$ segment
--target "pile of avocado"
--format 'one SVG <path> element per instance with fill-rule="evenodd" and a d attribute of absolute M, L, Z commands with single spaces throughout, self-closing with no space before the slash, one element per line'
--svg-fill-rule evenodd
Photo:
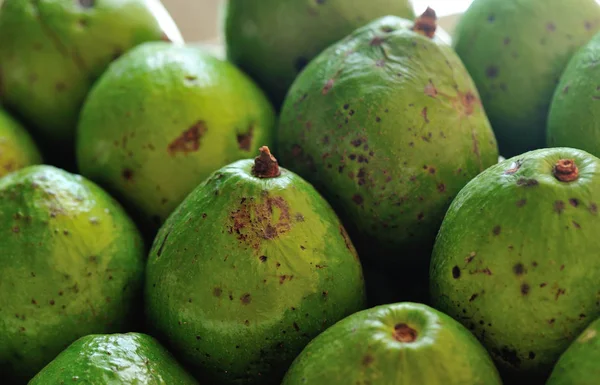
<path fill-rule="evenodd" d="M 600 4 L 595 0 L 474 0 L 450 36 L 439 25 L 435 9 L 417 10 L 409 0 L 224 0 L 222 26 L 226 55 L 223 59 L 201 44 L 186 42 L 160 0 L 0 0 L 0 383 L 10 385 L 88 384 L 93 385 L 596 385 L 600 383 L 600 237 L 600 112 Z"/>

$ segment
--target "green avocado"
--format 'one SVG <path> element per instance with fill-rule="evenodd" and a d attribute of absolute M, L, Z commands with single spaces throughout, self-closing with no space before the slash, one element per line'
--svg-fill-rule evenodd
<path fill-rule="evenodd" d="M 474 80 L 481 95 L 481 99 L 497 138 L 501 154 L 506 157 L 512 157 L 527 151 L 545 147 L 545 136 L 548 111 L 556 85 L 568 61 L 578 48 L 586 43 L 600 28 L 600 5 L 594 0 L 475 0 L 459 21 L 454 34 L 454 47 Z"/>
<path fill-rule="evenodd" d="M 0 177 L 17 170 L 32 165 L 42 163 L 42 158 L 37 145 L 25 128 L 5 111 L 0 108 Z"/>
<path fill-rule="evenodd" d="M 590 321 L 600 316 L 598 281 L 600 239 L 593 235 L 600 232 L 598 209 L 600 202 L 600 159 L 581 150 L 566 148 L 551 148 L 532 151 L 509 159 L 489 168 L 470 182 L 455 199 L 447 213 L 439 233 L 432 258 L 430 279 L 433 305 L 469 327 L 489 351 L 507 377 L 527 378 L 526 385 L 545 379 L 558 358 Z"/>
<path fill-rule="evenodd" d="M 325 196 L 345 223 L 362 256 L 362 243 L 369 250 L 375 247 L 390 249 L 390 259 L 399 260 L 421 259 L 424 264 L 428 260 L 437 230 L 452 199 L 466 183 L 480 172 L 497 162 L 498 154 L 494 135 L 480 102 L 476 88 L 458 57 L 444 41 L 436 37 L 435 12 L 429 10 L 415 22 L 389 16 L 377 20 L 359 29 L 340 42 L 331 46 L 312 61 L 294 82 L 282 109 L 277 135 L 283 165 L 309 181 Z M 420 250 L 426 258 L 415 258 L 414 250 Z"/>
<path fill-rule="evenodd" d="M 166 349 L 159 342 L 149 335 L 138 333 L 128 333 L 124 334 L 101 334 L 89 335 L 79 338 L 60 354 L 30 381 L 27 385 L 77 384 L 101 385 L 198 385 L 197 381 L 187 373 Z"/>
<path fill-rule="evenodd" d="M 414 303 L 397 303 L 375 307 L 356 313 L 338 322 L 313 340 L 295 360 L 281 385 L 319 384 L 338 385 L 358 384 L 381 385 L 502 385 L 498 373 L 489 355 L 472 334 L 459 323 L 448 316 L 426 305 Z"/>
<path fill-rule="evenodd" d="M 597 385 L 600 378 L 600 367 L 598 363 L 600 359 L 600 319 L 597 319 L 588 326 L 569 347 L 561 356 L 554 368 L 546 385 Z"/>
<path fill-rule="evenodd" d="M 296 77 L 311 60 L 327 47 L 374 19 L 388 15 L 394 15 L 407 18 L 415 17 L 410 0 L 371 0 L 367 2 L 359 0 L 262 0 L 258 1 L 238 0 L 229 0 L 226 7 L 224 25 L 227 57 L 254 78 L 267 93 L 277 108 L 279 108 L 290 86 Z"/>
<path fill-rule="evenodd" d="M 75 132 L 78 114 L 85 97 L 93 83 L 112 60 L 142 42 L 165 39 L 177 42 L 183 42 L 180 33 L 166 10 L 158 0 L 4 0 L 0 14 L 0 62 L 2 66 L 0 73 L 1 94 L 0 99 L 7 107 L 34 129 L 47 145 L 47 151 L 57 157 L 63 156 L 55 149 L 58 145 L 62 152 L 71 145 Z"/>
<path fill-rule="evenodd" d="M 352 242 L 330 206 L 309 184 L 292 172 L 279 167 L 267 148 L 263 147 L 260 155 L 254 162 L 250 159 L 240 160 L 217 171 L 191 193 L 163 225 L 150 251 L 146 274 L 145 298 L 146 312 L 152 330 L 208 384 L 279 384 L 288 366 L 310 340 L 335 322 L 365 307 L 365 292 L 361 266 Z"/>
<path fill-rule="evenodd" d="M 600 68 L 598 64 L 600 60 L 600 34 L 597 34 L 590 42 L 579 50 L 570 61 L 562 76 L 553 98 L 548 119 L 547 134 L 547 143 L 549 147 L 569 147 L 581 149 L 591 153 L 596 156 L 600 156 L 600 115 L 596 111 L 600 98 L 600 82 L 596 81 L 600 78 Z"/>
<path fill-rule="evenodd" d="M 78 128 L 77 147 L 77 160 L 81 174 L 105 187 L 138 213 L 143 221 L 157 228 L 195 187 L 217 169 L 237 160 L 246 158 L 257 151 L 260 144 L 271 144 L 275 122 L 274 110 L 261 90 L 245 75 L 230 63 L 216 58 L 199 47 L 179 46 L 163 42 L 153 42 L 140 45 L 113 63 L 92 89 L 83 108 Z"/>
<path fill-rule="evenodd" d="M 0 344 L 0 372 L 4 381 L 22 383 L 33 376 L 74 340 L 87 334 L 115 332 L 131 326 L 129 319 L 141 294 L 144 264 L 144 250 L 140 234 L 123 210 L 108 194 L 86 179 L 47 165 L 34 165 L 11 173 L 0 179 Z"/>

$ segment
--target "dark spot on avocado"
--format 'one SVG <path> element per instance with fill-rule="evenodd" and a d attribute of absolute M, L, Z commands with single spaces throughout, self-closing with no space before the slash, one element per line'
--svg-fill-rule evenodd
<path fill-rule="evenodd" d="M 476 294 L 475 292 L 469 299 L 468 301 L 471 302 L 473 302 L 478 296 L 477 292 Z"/>
<path fill-rule="evenodd" d="M 528 356 L 530 360 L 531 360 L 535 359 L 536 355 L 534 352 L 529 352 Z"/>
<path fill-rule="evenodd" d="M 515 275 L 520 276 L 525 272 L 525 269 L 523 264 L 522 263 L 518 263 L 513 266 L 513 271 Z"/>
<path fill-rule="evenodd" d="M 14 226 L 13 228 L 12 226 L 12 232 L 14 233 L 18 233 L 20 232 L 20 228 L 18 226 Z"/>
<path fill-rule="evenodd" d="M 589 209 L 590 213 L 594 215 L 596 215 L 598 211 L 597 205 L 595 203 L 591 203 Z"/>
<path fill-rule="evenodd" d="M 580 229 L 581 227 L 581 226 L 578 222 L 574 221 L 572 221 L 573 226 L 577 229 Z"/>
<path fill-rule="evenodd" d="M 554 211 L 559 214 L 560 214 L 564 211 L 565 207 L 565 203 L 563 202 L 564 201 L 558 200 L 554 202 Z"/>
<path fill-rule="evenodd" d="M 424 91 L 425 95 L 435 98 L 438 94 L 438 92 L 431 79 L 430 79 L 428 84 L 425 86 Z"/>
<path fill-rule="evenodd" d="M 357 138 L 359 139 L 355 139 L 351 141 L 351 143 L 354 147 L 358 147 L 363 143 L 362 140 L 363 139 Z M 355 158 L 355 155 L 354 156 Z"/>
<path fill-rule="evenodd" d="M 331 89 L 333 88 L 334 84 L 334 79 L 329 79 L 324 86 L 322 90 L 322 94 L 324 95 L 328 94 Z"/>
<path fill-rule="evenodd" d="M 354 196 L 352 198 L 353 202 L 358 205 L 361 205 L 363 202 L 363 198 L 362 196 L 358 194 L 354 194 Z"/>
<path fill-rule="evenodd" d="M 548 323 L 551 325 L 555 323 L 555 318 L 551 318 L 553 319 L 548 320 Z"/>
<path fill-rule="evenodd" d="M 426 107 L 424 107 L 421 112 L 421 114 L 426 124 L 430 122 L 428 118 L 428 108 Z"/>
<path fill-rule="evenodd" d="M 546 26 L 546 29 L 551 32 L 554 32 L 556 30 L 556 26 L 553 22 L 549 22 Z"/>
<path fill-rule="evenodd" d="M 301 330 L 300 329 L 297 323 L 295 322 L 293 322 L 293 327 L 297 332 Z"/>
<path fill-rule="evenodd" d="M 55 305 L 55 302 L 52 298 L 49 302 L 49 303 L 51 306 Z"/>
<path fill-rule="evenodd" d="M 213 290 L 213 295 L 216 297 L 220 297 L 222 293 L 222 289 L 218 287 L 215 287 Z"/>
<path fill-rule="evenodd" d="M 288 277 L 287 275 L 283 275 L 279 276 L 279 284 L 283 284 Z"/>
<path fill-rule="evenodd" d="M 250 324 L 249 320 L 245 320 L 244 322 L 245 326 L 249 326 Z M 208 357 L 210 357 L 209 355 Z"/>
<path fill-rule="evenodd" d="M 501 227 L 498 225 L 496 225 L 492 230 L 493 235 L 498 236 L 501 232 Z"/>
<path fill-rule="evenodd" d="M 346 230 L 342 225 L 339 226 L 340 232 L 344 240 L 346 246 L 348 250 L 353 250 L 352 243 Z"/>
<path fill-rule="evenodd" d="M 251 147 L 252 140 L 253 138 L 254 124 L 251 124 L 245 133 L 237 134 L 237 138 L 238 148 L 241 150 L 246 151 L 250 151 Z"/>
<path fill-rule="evenodd" d="M 265 262 L 267 261 L 267 257 L 263 255 L 259 257 L 259 258 L 261 262 Z"/>
<path fill-rule="evenodd" d="M 519 208 L 524 206 L 527 202 L 527 200 L 526 199 L 522 199 L 518 201 L 517 200 L 516 206 L 519 207 Z"/>
<path fill-rule="evenodd" d="M 548 285 L 546 284 L 548 283 L 542 283 L 538 286 L 540 286 L 540 288 L 542 288 Z"/>
<path fill-rule="evenodd" d="M 66 84 L 62 82 L 59 82 L 55 84 L 55 87 L 56 91 L 61 92 L 67 89 Z"/>
<path fill-rule="evenodd" d="M 95 0 L 78 0 L 80 6 L 84 8 L 92 8 L 95 4 Z"/>
<path fill-rule="evenodd" d="M 287 232 L 291 229 L 291 222 L 288 203 L 281 197 L 272 197 L 268 195 L 260 202 L 252 200 L 242 200 L 238 209 L 232 212 L 230 217 L 231 221 L 228 224 L 228 233 L 236 236 L 238 240 L 247 244 L 258 250 L 263 240 L 271 240 Z"/>
<path fill-rule="evenodd" d="M 511 40 L 509 37 L 505 37 L 503 43 L 505 44 L 503 45 L 507 45 L 510 44 Z"/>
<path fill-rule="evenodd" d="M 168 238 L 171 232 L 171 229 L 169 229 L 169 230 L 163 239 L 159 248 L 157 252 L 157 257 L 160 257 L 162 253 Z"/>
<path fill-rule="evenodd" d="M 372 46 L 379 46 L 384 42 L 384 38 L 383 38 L 379 36 L 375 36 L 370 42 L 369 44 Z"/>
<path fill-rule="evenodd" d="M 122 171 L 122 176 L 125 180 L 130 181 L 133 179 L 133 172 L 131 169 L 127 168 Z"/>
<path fill-rule="evenodd" d="M 247 305 L 251 303 L 251 295 L 248 293 L 244 293 L 240 298 L 240 300 L 243 305 Z"/>
<path fill-rule="evenodd" d="M 446 187 L 444 183 L 441 183 L 437 185 L 437 188 L 438 192 L 442 193 L 445 192 Z"/>
<path fill-rule="evenodd" d="M 299 57 L 295 60 L 294 65 L 294 66 L 297 72 L 301 72 L 309 62 L 307 58 L 303 57 Z"/>
<path fill-rule="evenodd" d="M 376 116 L 376 119 L 375 119 L 377 123 L 381 122 L 381 118 L 378 116 Z"/>
<path fill-rule="evenodd" d="M 497 349 L 496 348 L 493 352 L 497 355 L 503 360 L 512 366 L 516 368 L 520 367 L 521 363 L 521 361 L 517 354 L 516 350 L 511 349 L 507 347 L 504 347 L 499 350 Z"/>
<path fill-rule="evenodd" d="M 498 75 L 499 71 L 498 67 L 494 66 L 495 65 L 491 65 L 487 67 L 486 72 L 486 76 L 491 79 L 496 78 Z"/>
<path fill-rule="evenodd" d="M 417 214 L 417 220 L 421 221 L 422 220 L 424 219 L 424 214 L 425 213 L 421 212 Z"/>
<path fill-rule="evenodd" d="M 494 22 L 495 20 L 495 16 L 494 14 L 490 14 L 487 19 L 489 23 L 490 22 Z"/>
<path fill-rule="evenodd" d="M 540 183 L 535 179 L 519 178 L 516 183 L 518 186 L 531 187 L 537 186 Z"/>
<path fill-rule="evenodd" d="M 569 203 L 574 207 L 578 207 L 579 203 L 578 199 L 574 198 L 570 198 L 572 199 L 569 199 Z"/>
<path fill-rule="evenodd" d="M 36 300 L 32 298 L 31 303 L 35 305 L 37 305 L 37 301 Z"/>
<path fill-rule="evenodd" d="M 170 155 L 174 155 L 180 152 L 187 154 L 188 153 L 197 151 L 200 147 L 200 141 L 202 137 L 206 132 L 207 128 L 204 121 L 198 121 L 192 126 L 186 130 L 182 132 L 182 134 L 174 140 L 168 145 L 168 151 Z"/>
<path fill-rule="evenodd" d="M 556 299 L 557 301 L 560 296 L 565 294 L 566 290 L 567 289 L 559 288 L 558 288 L 556 293 L 555 296 L 555 301 Z"/>
<path fill-rule="evenodd" d="M 530 287 L 527 283 L 523 283 L 520 288 L 521 294 L 525 296 L 529 293 L 530 289 Z"/>
<path fill-rule="evenodd" d="M 458 266 L 454 266 L 452 269 L 452 275 L 454 279 L 456 279 L 460 278 L 461 274 L 461 271 L 459 267 Z"/>
<path fill-rule="evenodd" d="M 364 356 L 363 355 L 362 361 L 362 365 L 365 366 L 369 366 L 374 360 L 373 356 L 368 354 Z"/>

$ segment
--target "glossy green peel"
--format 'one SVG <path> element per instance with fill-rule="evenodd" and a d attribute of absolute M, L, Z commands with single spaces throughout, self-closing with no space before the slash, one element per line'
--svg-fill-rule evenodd
<path fill-rule="evenodd" d="M 180 359 L 193 368 L 209 384 L 279 384 L 289 364 L 311 339 L 337 321 L 365 307 L 365 293 L 361 266 L 352 243 L 330 206 L 309 184 L 291 172 L 280 168 L 280 175 L 260 178 L 254 175 L 252 169 L 255 162 L 249 159 L 236 162 L 217 171 L 191 193 L 163 225 L 150 252 L 146 274 L 146 312 L 153 329 Z"/>
<path fill-rule="evenodd" d="M 468 326 L 487 348 L 502 370 L 528 383 L 546 379 L 552 367 L 561 354 L 592 320 L 600 316 L 598 277 L 600 266 L 597 251 L 600 247 L 598 208 L 600 201 L 600 159 L 584 151 L 567 148 L 555 148 L 532 151 L 502 162 L 486 170 L 467 185 L 456 198 L 447 213 L 437 239 L 431 263 L 432 305 Z"/>
<path fill-rule="evenodd" d="M 409 0 L 373 0 L 366 2 L 359 0 L 285 0 L 262 0 L 258 1 L 236 0 L 229 0 L 225 12 L 225 33 L 227 57 L 254 78 L 267 93 L 278 109 L 281 105 L 288 89 L 296 77 L 311 60 L 327 47 L 374 19 L 388 15 L 394 15 L 410 19 L 414 17 L 413 9 Z"/>
<path fill-rule="evenodd" d="M 508 158 L 532 150 L 545 147 L 546 124 L 550 105 L 557 83 L 569 60 L 579 47 L 587 43 L 600 28 L 600 5 L 594 0 L 475 0 L 459 21 L 454 34 L 454 47 L 475 82 L 497 138 L 501 154 Z"/>
<path fill-rule="evenodd" d="M 49 166 L 29 166 L 0 178 L 0 344 L 0 372 L 4 381 L 21 383 L 28 380 L 67 346 L 79 337 L 92 333 L 109 333 L 131 327 L 130 318 L 133 312 L 139 312 L 136 306 L 142 286 L 144 263 L 144 250 L 140 234 L 117 202 L 95 185 L 81 177 Z"/>
<path fill-rule="evenodd" d="M 157 228 L 195 187 L 217 169 L 239 159 L 246 158 L 257 151 L 260 145 L 271 144 L 275 121 L 274 111 L 263 93 L 253 82 L 230 63 L 216 58 L 197 47 L 176 46 L 168 43 L 144 43 L 113 63 L 92 90 L 84 106 L 78 128 L 77 157 L 81 173 L 111 191 L 139 213 L 144 222 L 150 222 Z"/>
<path fill-rule="evenodd" d="M 197 381 L 187 373 L 163 346 L 151 336 L 139 333 L 129 333 L 125 334 L 89 335 L 81 338 L 74 342 L 50 363 L 30 381 L 27 385 L 42 385 L 74 383 L 92 385 L 198 385 Z"/>
<path fill-rule="evenodd" d="M 354 314 L 338 322 L 313 340 L 295 360 L 281 385 L 319 384 L 338 385 L 356 384 L 392 385 L 502 385 L 498 373 L 488 353 L 468 330 L 456 321 L 444 314 L 425 305 L 413 303 L 398 303 L 371 308 Z"/>
<path fill-rule="evenodd" d="M 166 39 L 181 42 L 182 38 L 172 19 L 158 0 L 4 0 L 0 14 L 0 61 L 2 65 L 0 80 L 3 90 L 0 96 L 3 103 L 35 128 L 41 136 L 54 142 L 66 146 L 72 142 L 80 108 L 92 84 L 114 58 L 119 56 L 132 47 L 147 41 Z"/>
<path fill-rule="evenodd" d="M 40 152 L 36 144 L 30 135 L 22 125 L 13 118 L 4 110 L 0 110 L 0 177 L 12 172 L 28 166 L 41 163 L 42 159 Z"/>

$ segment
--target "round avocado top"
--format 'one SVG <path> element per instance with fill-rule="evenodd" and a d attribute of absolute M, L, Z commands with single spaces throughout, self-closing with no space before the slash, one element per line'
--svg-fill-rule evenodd
<path fill-rule="evenodd" d="M 22 117 L 43 138 L 65 146 L 73 141 L 79 111 L 89 89 L 113 59 L 140 43 L 164 39 L 179 43 L 183 41 L 181 35 L 167 11 L 158 0 L 74 0 L 38 0 L 34 1 L 4 0 L 0 14 L 0 61 L 2 65 L 0 76 L 3 91 L 0 95 L 2 103 Z"/>
<path fill-rule="evenodd" d="M 361 265 L 351 240 L 328 203 L 306 181 L 282 167 L 277 174 L 276 160 L 264 147 L 257 158 L 237 161 L 216 171 L 190 194 L 166 221 L 156 237 L 149 256 L 146 274 L 145 303 L 149 321 L 156 333 L 170 343 L 170 349 L 208 379 L 209 383 L 279 384 L 285 369 L 308 342 L 328 326 L 365 306 L 365 291 Z"/>
<path fill-rule="evenodd" d="M 530 1 L 514 0 L 475 0 L 459 21 L 454 34 L 454 47 L 477 85 L 482 101 L 498 140 L 501 154 L 507 158 L 535 149 L 545 147 L 546 140 L 545 135 L 549 108 L 558 81 L 573 54 L 600 30 L 600 5 L 594 0 L 534 0 Z"/>
<path fill-rule="evenodd" d="M 274 0 L 248 1 L 244 0 L 231 0 L 226 4 L 224 25 L 227 55 L 228 59 L 250 74 L 267 93 L 276 107 L 280 107 L 288 89 L 296 77 L 311 60 L 327 47 L 374 19 L 388 15 L 394 15 L 410 19 L 414 17 L 413 8 L 409 0 L 398 0 L 391 2 L 387 0 L 373 0 L 366 2 L 359 0 L 335 0 L 317 1 L 291 0 L 286 1 Z"/>
<path fill-rule="evenodd" d="M 42 163 L 42 157 L 37 145 L 31 136 L 22 125 L 13 118 L 4 110 L 0 110 L 0 177 L 12 172 L 31 165 Z"/>
<path fill-rule="evenodd" d="M 500 367 L 508 373 L 527 379 L 545 379 L 559 356 L 591 320 L 599 317 L 596 271 L 600 271 L 596 250 L 600 247 L 600 242 L 592 235 L 599 231 L 598 206 L 600 199 L 600 159 L 584 151 L 568 148 L 551 148 L 532 151 L 506 160 L 488 169 L 472 180 L 458 195 L 449 209 L 439 232 L 431 262 L 430 280 L 434 307 L 462 321 L 484 343 Z"/>
<path fill-rule="evenodd" d="M 84 178 L 47 165 L 35 165 L 10 173 L 0 179 L 0 275 L 0 370 L 4 377 L 19 383 L 28 380 L 69 344 L 79 337 L 92 333 L 107 333 L 130 327 L 130 317 L 136 310 L 136 298 L 140 295 L 144 265 L 144 248 L 140 234 L 119 204 L 104 191 Z"/>
<path fill-rule="evenodd" d="M 255 153 L 262 144 L 271 145 L 275 121 L 275 112 L 262 91 L 235 66 L 193 46 L 178 46 L 163 42 L 151 42 L 138 46 L 113 63 L 92 89 L 83 108 L 78 128 L 77 151 L 78 164 L 82 174 L 104 186 L 140 214 L 143 222 L 150 222 L 157 228 L 192 190 L 213 172 L 223 166 Z"/>
<path fill-rule="evenodd" d="M 158 385 L 198 385 L 197 381 L 187 373 L 166 349 L 154 338 L 146 334 L 131 332 L 122 334 L 93 334 L 82 337 L 75 341 L 62 352 L 30 381 L 28 385 L 40 385 L 70 383 L 84 383 L 88 385 L 133 384 Z"/>
<path fill-rule="evenodd" d="M 378 306 L 352 314 L 329 328 L 311 341 L 294 362 L 287 373 L 282 385 L 311 384 L 324 384 L 339 385 L 351 383 L 368 383 L 373 385 L 402 384 L 455 385 L 472 384 L 501 385 L 501 380 L 488 353 L 464 326 L 448 316 L 424 304 L 404 302 Z"/>

